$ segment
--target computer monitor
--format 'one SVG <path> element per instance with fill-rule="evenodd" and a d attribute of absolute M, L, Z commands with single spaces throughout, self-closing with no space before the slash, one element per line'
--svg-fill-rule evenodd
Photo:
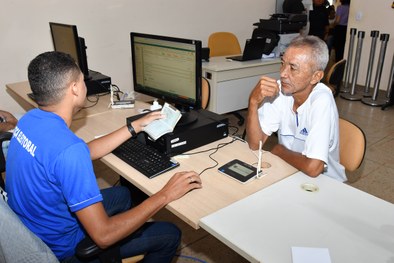
<path fill-rule="evenodd" d="M 55 51 L 63 52 L 68 54 L 72 56 L 73 58 L 78 64 L 85 77 L 85 80 L 90 78 L 87 60 L 86 51 L 86 47 L 85 43 L 84 38 L 78 36 L 77 29 L 76 25 L 71 25 L 49 22 L 53 43 Z"/>
<path fill-rule="evenodd" d="M 190 123 L 196 120 L 197 114 L 193 110 L 201 108 L 201 83 L 202 79 L 201 72 L 201 41 L 197 40 L 147 34 L 132 32 L 130 34 L 134 91 L 141 93 L 146 94 L 173 104 L 182 111 L 182 117 L 178 124 L 179 125 Z"/>

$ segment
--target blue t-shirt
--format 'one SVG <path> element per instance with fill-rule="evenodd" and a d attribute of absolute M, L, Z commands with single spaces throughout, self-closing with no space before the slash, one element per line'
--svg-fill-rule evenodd
<path fill-rule="evenodd" d="M 62 118 L 55 114 L 38 109 L 34 109 L 25 114 L 18 123 L 10 143 L 7 159 L 7 181 L 6 186 L 9 198 L 9 204 L 26 226 L 46 243 L 60 260 L 73 255 L 78 242 L 84 238 L 85 234 L 74 212 L 103 200 L 95 178 L 89 150 L 85 142 L 76 136 L 68 127 Z"/>

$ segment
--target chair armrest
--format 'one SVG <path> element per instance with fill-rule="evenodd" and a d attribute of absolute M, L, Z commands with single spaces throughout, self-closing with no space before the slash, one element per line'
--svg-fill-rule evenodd
<path fill-rule="evenodd" d="M 5 189 L 5 185 L 3 179 L 3 178 L 1 175 L 1 173 L 5 172 L 6 167 L 6 163 L 5 156 L 2 148 L 0 151 L 0 188 L 1 186 L 4 190 Z M 8 141 L 12 138 L 12 133 L 10 132 L 0 132 L 0 146 L 2 147 L 3 142 Z"/>
<path fill-rule="evenodd" d="M 2 141 L 7 141 L 11 139 L 12 135 L 12 133 L 10 132 L 0 132 L 0 143 L 4 142 Z"/>
<path fill-rule="evenodd" d="M 101 263 L 102 262 L 111 262 L 115 263 L 117 262 L 121 263 L 122 261 L 120 254 L 120 247 L 117 245 L 112 246 L 106 249 L 102 249 L 97 246 L 89 236 L 87 236 L 82 240 L 81 240 L 77 246 L 75 254 L 78 258 L 82 259 L 86 259 L 99 258 Z"/>

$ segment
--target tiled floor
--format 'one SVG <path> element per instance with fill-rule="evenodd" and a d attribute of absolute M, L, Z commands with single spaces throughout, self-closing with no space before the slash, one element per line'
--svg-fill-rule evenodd
<path fill-rule="evenodd" d="M 366 105 L 359 101 L 349 101 L 339 97 L 336 99 L 340 117 L 344 118 L 353 122 L 362 128 L 366 136 L 367 142 L 367 148 L 365 157 L 362 165 L 355 173 L 348 173 L 349 180 L 348 184 L 361 190 L 383 199 L 394 204 L 394 106 L 382 111 L 380 107 L 374 107 Z M 193 262 L 224 262 L 229 263 L 233 262 L 241 263 L 247 261 L 225 245 L 203 230 L 195 230 L 166 210 L 164 209 L 153 218 L 156 220 L 165 220 L 173 222 L 179 226 L 183 231 L 183 235 L 181 247 L 179 251 L 180 256 L 174 259 L 174 263 Z M 98 161 L 95 166 L 99 179 L 99 184 L 103 186 L 114 183 L 117 179 L 114 172 Z M 228 115 L 231 124 L 236 126 L 237 120 L 233 115 Z M 242 134 L 244 127 L 240 127 L 238 134 Z M 246 115 L 245 110 L 241 114 Z"/>

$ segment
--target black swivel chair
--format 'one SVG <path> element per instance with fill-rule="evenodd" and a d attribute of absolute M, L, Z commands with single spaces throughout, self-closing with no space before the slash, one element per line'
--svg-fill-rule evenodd
<path fill-rule="evenodd" d="M 8 132 L 1 132 L 0 135 L 0 144 L 2 148 L 4 142 L 9 141 L 10 141 L 11 137 L 12 137 L 12 133 Z M 3 150 L 4 149 L 1 149 L 0 154 L 0 174 L 2 175 L 5 171 L 6 167 L 5 166 L 5 156 Z M 5 183 L 2 176 L 0 176 L 0 188 L 1 186 L 4 190 L 5 188 Z"/>
<path fill-rule="evenodd" d="M 16 250 L 21 252 L 17 253 L 19 258 L 29 260 L 27 261 L 32 263 L 51 262 L 58 262 L 58 261 L 51 251 L 37 236 L 24 226 L 15 213 L 8 206 L 0 195 L 0 246 L 0 262 L 8 262 L 7 258 L 11 255 L 15 257 L 13 252 Z M 94 243 L 90 237 L 87 237 L 78 244 L 76 251 L 76 255 L 82 259 L 86 259 L 99 258 L 101 263 L 121 263 L 119 246 L 115 245 L 105 250 L 101 249 Z M 6 168 L 6 159 L 2 148 L 0 152 L 0 173 L 3 174 Z M 2 146 L 3 142 L 11 140 L 12 133 L 8 132 L 0 132 L 0 145 Z M 137 262 L 143 259 L 143 255 L 138 255 L 124 260 L 128 262 Z M 5 183 L 2 176 L 0 176 L 0 185 L 2 189 L 5 189 Z M 17 259 L 13 258 L 10 262 Z M 21 260 L 19 262 L 23 262 L 26 260 Z"/>

